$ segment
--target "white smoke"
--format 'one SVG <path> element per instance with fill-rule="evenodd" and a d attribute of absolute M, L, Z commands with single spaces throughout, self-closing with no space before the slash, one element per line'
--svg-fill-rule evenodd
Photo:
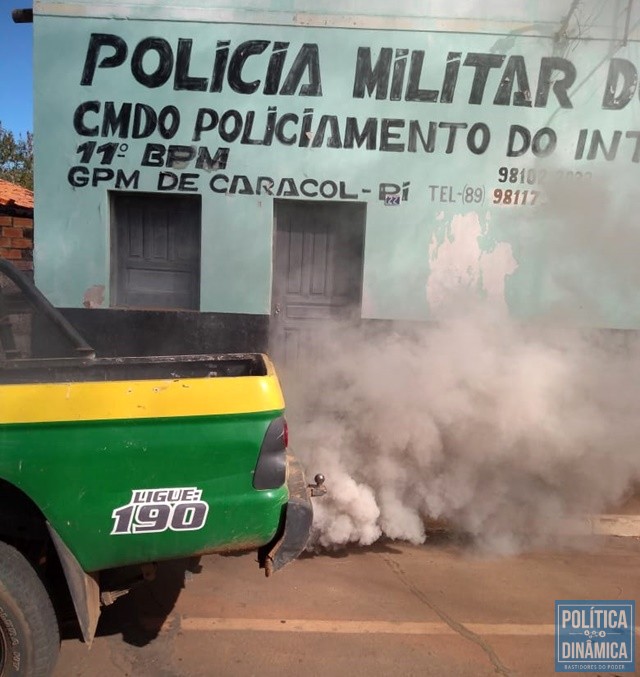
<path fill-rule="evenodd" d="M 425 539 L 425 519 L 444 519 L 493 549 L 510 550 L 546 542 L 561 531 L 567 518 L 598 512 L 620 501 L 640 477 L 640 457 L 636 440 L 640 439 L 640 346 L 635 338 L 613 343 L 579 331 L 524 327 L 486 308 L 476 307 L 429 328 L 416 329 L 409 335 L 385 332 L 374 334 L 355 329 L 328 330 L 323 342 L 334 347 L 324 359 L 299 367 L 311 389 L 300 390 L 289 374 L 290 416 L 294 447 L 305 463 L 309 475 L 322 471 L 327 477 L 328 495 L 314 503 L 316 542 L 323 546 L 351 543 L 370 544 L 382 535 L 421 544 Z"/>
<path fill-rule="evenodd" d="M 545 253 L 545 265 L 557 302 L 545 315 L 523 322 L 509 316 L 503 293 L 477 298 L 475 278 L 456 275 L 448 296 L 442 298 L 435 323 L 394 325 L 375 330 L 368 327 L 326 326 L 306 347 L 298 364 L 283 374 L 294 448 L 304 461 L 309 477 L 320 471 L 327 476 L 328 496 L 315 502 L 316 545 L 369 544 L 381 536 L 421 543 L 425 538 L 425 521 L 442 519 L 494 550 L 509 551 L 551 542 L 566 530 L 567 521 L 616 507 L 640 480 L 640 338 L 638 332 L 579 328 L 611 326 L 602 318 L 614 299 L 631 326 L 639 321 L 633 314 L 640 275 L 635 256 L 640 249 L 640 230 L 622 206 L 617 212 L 606 186 L 590 186 L 576 193 L 560 191 L 561 199 L 550 195 L 548 211 L 535 220 L 513 224 L 528 247 Z M 493 263 L 502 266 L 508 257 L 498 256 Z M 468 255 L 469 242 L 463 242 L 463 255 Z"/>

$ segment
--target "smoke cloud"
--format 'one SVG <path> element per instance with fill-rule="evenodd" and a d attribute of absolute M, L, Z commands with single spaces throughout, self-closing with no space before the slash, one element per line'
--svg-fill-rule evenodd
<path fill-rule="evenodd" d="M 425 519 L 444 519 L 490 548 L 506 551 L 547 543 L 562 531 L 567 519 L 597 513 L 620 501 L 640 477 L 640 418 L 636 412 L 640 394 L 640 345 L 636 338 L 624 337 L 615 342 L 578 330 L 531 329 L 485 308 L 445 319 L 436 326 L 409 333 L 367 333 L 352 328 L 324 338 L 336 348 L 325 358 L 305 368 L 305 381 L 314 385 L 298 397 L 288 393 L 294 447 L 305 463 L 310 476 L 321 470 L 327 477 L 328 495 L 314 503 L 316 540 L 319 545 L 370 544 L 383 535 L 416 543 L 425 541 Z"/>
<path fill-rule="evenodd" d="M 315 329 L 297 364 L 283 372 L 294 448 L 305 464 L 309 477 L 320 471 L 327 476 L 328 496 L 315 501 L 314 546 L 334 547 L 350 543 L 371 544 L 382 536 L 421 544 L 426 538 L 425 522 L 442 519 L 493 551 L 508 552 L 557 542 L 566 536 L 567 521 L 603 511 L 620 503 L 640 479 L 640 415 L 640 341 L 636 332 L 603 330 L 599 295 L 589 284 L 598 282 L 626 300 L 637 287 L 635 252 L 640 251 L 640 234 L 622 213 L 618 219 L 612 210 L 578 208 L 574 205 L 551 204 L 555 217 L 545 235 L 540 224 L 518 224 L 519 229 L 536 228 L 530 247 L 542 242 L 546 234 L 554 245 L 547 256 L 550 283 L 556 286 L 558 303 L 543 317 L 522 321 L 510 317 L 503 297 L 498 304 L 490 294 L 482 301 L 468 286 L 452 285 L 430 324 L 391 324 L 381 327 L 339 325 Z M 595 276 L 585 283 L 586 270 Z"/>

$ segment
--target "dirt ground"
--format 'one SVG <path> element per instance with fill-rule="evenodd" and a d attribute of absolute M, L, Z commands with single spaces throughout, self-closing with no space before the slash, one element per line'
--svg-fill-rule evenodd
<path fill-rule="evenodd" d="M 106 677 L 122 675 L 144 677 L 337 675 L 402 676 L 554 675 L 554 599 L 640 599 L 640 538 L 593 537 L 571 551 L 530 553 L 507 557 L 488 557 L 451 538 L 439 536 L 419 547 L 393 542 L 304 557 L 267 580 L 258 569 L 254 555 L 210 556 L 197 560 L 160 564 L 157 579 L 135 590 L 104 610 L 97 639 L 89 652 L 69 628 L 63 643 L 55 677 Z"/>

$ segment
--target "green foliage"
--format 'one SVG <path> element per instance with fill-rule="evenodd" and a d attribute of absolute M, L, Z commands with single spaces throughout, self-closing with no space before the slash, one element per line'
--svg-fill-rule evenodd
<path fill-rule="evenodd" d="M 33 134 L 28 131 L 25 139 L 21 136 L 16 139 L 11 131 L 5 129 L 0 121 L 0 178 L 33 190 Z"/>

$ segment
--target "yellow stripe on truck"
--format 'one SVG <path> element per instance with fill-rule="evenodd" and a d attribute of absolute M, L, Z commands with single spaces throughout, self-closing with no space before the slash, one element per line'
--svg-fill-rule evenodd
<path fill-rule="evenodd" d="M 131 381 L 112 381 L 0 385 L 0 424 L 127 419 L 136 419 L 238 414 L 284 409 L 284 401 L 277 377 L 272 373 L 266 376 L 147 380 Z"/>

